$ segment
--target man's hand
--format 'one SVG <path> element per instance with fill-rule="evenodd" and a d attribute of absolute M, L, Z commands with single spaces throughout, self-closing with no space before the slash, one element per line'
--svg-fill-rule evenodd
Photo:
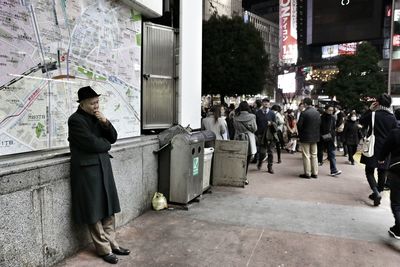
<path fill-rule="evenodd" d="M 374 111 L 378 108 L 379 104 L 378 102 L 373 102 L 370 107 L 370 110 Z"/>
<path fill-rule="evenodd" d="M 378 164 L 384 164 L 386 162 L 384 161 L 378 161 Z"/>
<path fill-rule="evenodd" d="M 101 123 L 106 124 L 107 124 L 107 118 L 99 111 L 95 111 L 94 113 L 96 117 Z"/>

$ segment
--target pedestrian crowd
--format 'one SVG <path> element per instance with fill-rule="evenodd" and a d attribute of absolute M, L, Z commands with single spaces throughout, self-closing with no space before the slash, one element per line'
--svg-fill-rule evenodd
<path fill-rule="evenodd" d="M 203 113 L 202 129 L 213 131 L 219 140 L 241 140 L 248 141 L 248 150 L 246 174 L 250 163 L 257 164 L 257 169 L 262 170 L 263 162 L 267 163 L 266 171 L 270 174 L 274 174 L 273 166 L 275 152 L 277 157 L 276 163 L 282 163 L 281 154 L 283 150 L 293 154 L 299 151 L 302 155 L 303 171 L 298 177 L 305 179 L 317 179 L 319 174 L 319 167 L 324 164 L 324 154 L 326 153 L 330 169 L 329 176 L 338 177 L 342 174 L 336 163 L 336 155 L 338 151 L 348 158 L 347 164 L 355 165 L 354 155 L 361 149 L 361 163 L 365 165 L 365 175 L 372 192 L 368 197 L 372 200 L 374 206 L 379 206 L 381 202 L 381 192 L 390 189 L 391 208 L 395 219 L 395 225 L 389 229 L 389 234 L 395 238 L 400 240 L 400 108 L 392 112 L 391 103 L 391 96 L 384 94 L 375 99 L 368 109 L 360 115 L 354 110 L 343 109 L 337 105 L 327 104 L 323 107 L 314 106 L 311 98 L 305 98 L 296 110 L 289 109 L 285 111 L 277 104 L 271 106 L 270 99 L 256 100 L 252 106 L 245 101 L 241 102 L 237 108 L 232 104 L 228 106 L 214 106 L 207 112 Z M 374 178 L 376 172 L 378 179 Z M 246 184 L 250 183 L 246 179 Z"/>

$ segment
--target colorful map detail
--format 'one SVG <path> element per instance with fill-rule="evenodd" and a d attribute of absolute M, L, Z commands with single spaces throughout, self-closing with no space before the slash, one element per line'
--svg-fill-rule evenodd
<path fill-rule="evenodd" d="M 141 41 L 141 15 L 116 1 L 76 0 L 67 1 L 39 0 L 32 1 L 0 0 L 0 156 L 5 155 L 68 146 L 68 118 L 77 108 L 77 91 L 80 87 L 91 85 L 100 95 L 100 108 L 117 129 L 119 138 L 126 138 L 140 135 Z"/>

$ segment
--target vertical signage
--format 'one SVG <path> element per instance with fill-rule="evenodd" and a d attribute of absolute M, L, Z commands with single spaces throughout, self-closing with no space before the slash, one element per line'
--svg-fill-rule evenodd
<path fill-rule="evenodd" d="M 287 64 L 296 64 L 298 56 L 297 31 L 297 0 L 279 0 L 279 13 L 280 18 L 279 22 L 280 34 L 280 63 Z"/>

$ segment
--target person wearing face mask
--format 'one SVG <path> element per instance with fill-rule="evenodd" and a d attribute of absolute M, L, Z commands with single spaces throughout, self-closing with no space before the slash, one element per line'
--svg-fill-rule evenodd
<path fill-rule="evenodd" d="M 372 121 L 374 116 L 374 133 L 375 137 L 374 154 L 372 157 L 361 156 L 361 163 L 365 165 L 365 174 L 372 192 L 369 196 L 370 199 L 374 201 L 374 206 L 379 206 L 381 201 L 381 196 L 380 194 L 384 189 L 386 182 L 386 170 L 388 169 L 389 161 L 385 159 L 384 163 L 378 163 L 378 156 L 381 152 L 384 143 L 391 130 L 397 127 L 397 122 L 395 117 L 393 114 L 391 107 L 392 100 L 390 95 L 382 94 L 376 101 L 372 103 L 368 111 L 363 114 L 360 119 L 360 123 L 364 128 L 368 129 L 367 136 L 372 135 Z M 375 173 L 376 168 L 377 169 L 378 179 L 378 183 L 376 182 Z"/>
<path fill-rule="evenodd" d="M 328 159 L 330 163 L 330 172 L 331 176 L 335 177 L 341 174 L 341 171 L 337 169 L 336 165 L 335 150 L 335 145 L 334 143 L 336 131 L 335 132 L 336 126 L 336 121 L 333 115 L 334 109 L 332 105 L 326 105 L 324 113 L 321 116 L 320 135 L 321 133 L 320 147 L 318 155 L 318 161 L 322 163 L 322 159 L 323 155 L 322 152 L 325 147 L 328 155 Z"/>
<path fill-rule="evenodd" d="M 357 113 L 353 112 L 349 114 L 347 121 L 345 124 L 343 132 L 343 138 L 347 146 L 348 150 L 348 158 L 349 162 L 351 165 L 355 165 L 355 162 L 353 157 L 357 150 L 357 147 L 360 141 L 360 128 L 363 128 L 362 127 L 357 121 Z"/>
<path fill-rule="evenodd" d="M 114 265 L 119 261 L 116 255 L 129 255 L 130 251 L 119 246 L 115 237 L 115 219 L 114 214 L 121 211 L 118 195 L 114 179 L 110 160 L 111 156 L 107 153 L 111 148 L 111 144 L 115 143 L 117 139 L 117 132 L 111 123 L 99 110 L 99 95 L 89 86 L 79 88 L 78 95 L 79 106 L 76 112 L 71 115 L 68 120 L 68 140 L 71 153 L 70 168 L 72 204 L 72 213 L 74 221 L 78 224 L 87 224 L 89 231 L 98 254 L 105 261 Z"/>

